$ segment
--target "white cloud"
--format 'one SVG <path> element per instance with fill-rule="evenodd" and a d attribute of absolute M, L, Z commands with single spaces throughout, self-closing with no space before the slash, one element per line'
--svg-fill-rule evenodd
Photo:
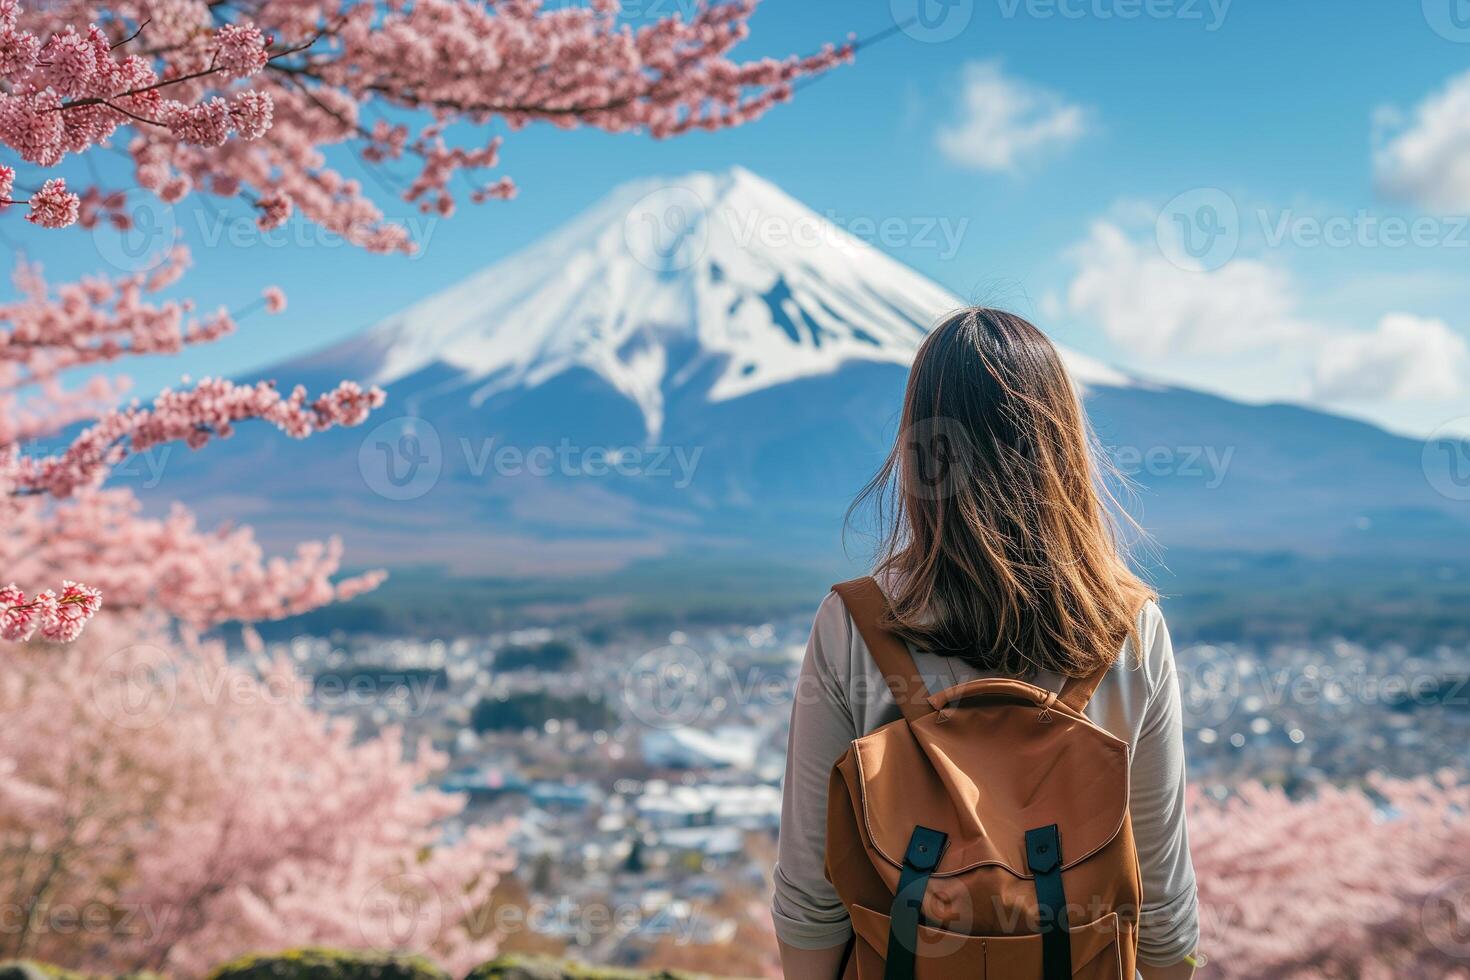
<path fill-rule="evenodd" d="M 1440 320 L 1394 312 L 1383 317 L 1375 331 L 1334 335 L 1321 347 L 1314 374 L 1313 389 L 1315 396 L 1326 401 L 1454 399 L 1470 391 L 1466 380 L 1470 373 L 1470 344 Z"/>
<path fill-rule="evenodd" d="M 1314 321 L 1301 313 L 1290 274 L 1256 259 L 1238 258 L 1209 273 L 1187 269 L 1166 260 L 1153 237 L 1137 240 L 1112 220 L 1096 222 L 1088 238 L 1069 251 L 1077 269 L 1060 303 L 1066 312 L 1096 325 L 1134 362 L 1166 367 L 1204 355 L 1211 376 L 1220 377 L 1239 368 L 1256 375 L 1255 395 L 1308 399 L 1337 403 L 1431 402 L 1459 398 L 1470 392 L 1470 343 L 1441 320 L 1394 312 L 1383 316 L 1373 331 L 1345 330 Z"/>
<path fill-rule="evenodd" d="M 1445 88 L 1427 97 L 1407 115 L 1395 109 L 1382 109 L 1377 113 L 1374 164 L 1376 181 L 1382 193 L 1439 213 L 1462 213 L 1470 211 L 1470 71 L 1451 79 Z"/>
<path fill-rule="evenodd" d="M 1087 129 L 1087 111 L 1054 92 L 1005 74 L 997 60 L 967 63 L 963 72 L 961 117 L 955 124 L 939 129 L 936 144 L 950 160 L 965 167 L 993 171 L 1015 171 L 1023 162 L 1048 149 L 1066 147 L 1081 137 Z"/>
<path fill-rule="evenodd" d="M 1154 240 L 1137 242 L 1111 221 L 1098 221 L 1087 239 L 1070 252 L 1078 268 L 1066 294 L 1067 309 L 1094 322 L 1114 341 L 1144 356 L 1237 353 L 1285 343 L 1311 342 L 1321 330 L 1298 314 L 1289 275 L 1253 259 L 1237 259 L 1210 273 L 1183 268 L 1166 259 Z"/>

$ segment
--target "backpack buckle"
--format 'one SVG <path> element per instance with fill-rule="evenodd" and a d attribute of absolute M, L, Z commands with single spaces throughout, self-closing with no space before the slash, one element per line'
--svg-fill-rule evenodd
<path fill-rule="evenodd" d="M 1059 696 L 1054 692 L 1048 692 L 1046 697 L 1041 703 L 1041 709 L 1038 714 L 1037 719 L 1038 723 L 1051 723 L 1052 719 L 1051 709 L 1057 701 Z"/>

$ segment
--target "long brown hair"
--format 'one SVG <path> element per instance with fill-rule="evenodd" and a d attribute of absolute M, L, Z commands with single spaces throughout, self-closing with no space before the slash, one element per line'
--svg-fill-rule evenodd
<path fill-rule="evenodd" d="M 984 670 L 1025 677 L 1039 668 L 1079 677 L 1114 663 L 1153 590 L 1131 570 L 1120 548 L 1117 523 L 1122 513 L 1104 483 L 1100 458 L 1077 393 L 1055 347 L 1040 330 L 1021 317 L 995 309 L 973 308 L 950 314 L 919 348 L 909 376 L 898 440 L 883 466 L 852 505 L 875 504 L 882 535 L 876 573 L 887 576 L 891 610 L 886 625 L 922 649 L 957 656 Z"/>

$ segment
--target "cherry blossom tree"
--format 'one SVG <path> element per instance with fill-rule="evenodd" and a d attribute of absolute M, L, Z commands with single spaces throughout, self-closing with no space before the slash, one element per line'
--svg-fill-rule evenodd
<path fill-rule="evenodd" d="M 369 4 L 354 0 L 236 0 L 206 4 L 187 0 L 131 0 L 119 4 L 61 0 L 29 14 L 14 0 L 0 2 L 0 74 L 9 90 L 0 105 L 0 143 L 43 170 L 96 146 L 124 126 L 133 134 L 128 146 L 139 184 L 171 203 L 193 192 L 251 199 L 264 226 L 277 225 L 298 209 L 310 219 L 374 251 L 411 250 L 407 230 L 388 221 L 360 185 L 326 163 L 324 149 L 344 144 L 370 164 L 412 157 L 417 168 L 402 196 L 427 211 L 452 212 L 457 198 L 450 181 L 463 174 L 471 201 L 512 196 L 515 186 L 508 178 L 478 177 L 498 165 L 501 137 L 484 135 L 494 119 L 514 131 L 534 122 L 619 132 L 641 130 L 659 138 L 747 123 L 791 95 L 793 84 L 850 56 L 851 47 L 828 47 L 811 56 L 736 62 L 726 56 L 745 36 L 757 0 L 728 0 L 701 5 L 687 18 L 671 15 L 635 29 L 619 20 L 619 0 L 549 8 L 539 0 L 439 0 Z M 117 215 L 116 190 L 91 185 L 78 195 L 57 177 L 30 193 L 28 219 L 47 228 L 70 224 L 91 204 L 91 216 Z M 448 140 L 447 130 L 459 123 L 480 139 L 465 144 Z M 402 111 L 424 115 L 404 121 Z"/>
<path fill-rule="evenodd" d="M 125 381 L 101 379 L 67 390 L 59 376 L 64 370 L 132 354 L 167 352 L 218 336 L 234 326 L 227 312 L 196 320 L 180 302 L 152 303 L 146 297 L 167 285 L 188 258 L 181 250 L 162 268 L 114 281 L 92 280 L 51 289 L 32 266 L 21 265 L 16 278 L 21 298 L 0 308 L 0 375 L 0 567 L 13 582 L 0 590 L 0 640 L 21 641 L 37 633 L 49 641 L 72 641 L 101 604 L 103 584 L 118 589 L 119 612 L 161 607 L 196 626 L 290 615 L 375 585 L 376 576 L 332 584 L 341 551 L 336 543 L 305 545 L 294 559 L 265 561 L 246 529 L 199 533 L 188 514 L 178 509 L 168 520 L 147 520 L 128 491 L 98 489 L 114 467 L 133 454 L 176 441 L 196 449 L 245 420 L 260 419 L 297 438 L 335 425 L 358 425 L 384 396 L 348 381 L 312 401 L 301 387 L 284 396 L 269 384 L 242 385 L 209 378 L 180 391 L 164 390 L 148 405 L 109 406 Z M 47 588 L 31 597 L 13 583 L 74 575 L 87 585 L 65 580 L 59 595 Z M 55 452 L 35 451 L 48 438 L 77 425 L 81 429 Z"/>
<path fill-rule="evenodd" d="M 618 0 L 548 7 L 539 0 L 211 0 L 56 0 L 31 6 L 0 0 L 0 210 L 47 229 L 108 224 L 126 230 L 139 194 L 173 205 L 191 194 L 249 207 L 261 229 L 276 228 L 296 216 L 371 252 L 409 252 L 415 247 L 408 230 L 337 166 L 351 156 L 409 206 L 447 217 L 461 199 L 478 202 L 514 196 L 512 179 L 497 174 L 503 135 L 536 122 L 665 137 L 744 124 L 791 96 L 795 84 L 851 57 L 853 45 L 782 59 L 732 60 L 731 51 L 747 35 L 756 0 L 715 2 L 633 27 L 621 18 Z M 64 584 L 29 595 L 14 583 L 0 592 L 0 639 L 73 640 L 89 617 L 120 590 L 126 609 L 158 600 L 195 625 L 297 612 L 372 584 L 371 578 L 333 584 L 340 549 L 333 543 L 307 546 L 292 559 L 263 561 L 247 533 L 201 534 L 186 515 L 146 522 L 124 495 L 84 501 L 127 456 L 178 440 L 195 449 L 248 420 L 259 419 L 294 437 L 362 421 L 383 395 L 348 382 L 319 396 L 211 378 L 119 409 L 120 380 L 65 387 L 62 373 L 135 355 L 170 353 L 232 333 L 238 317 L 223 309 L 200 314 L 190 302 L 158 299 L 187 268 L 189 253 L 181 243 L 152 271 L 52 286 L 32 265 L 16 269 L 16 301 L 0 307 L 0 505 L 10 533 L 0 545 L 0 581 Z M 167 561 L 107 564 L 82 545 L 107 539 L 170 545 Z M 123 153 L 137 187 L 108 186 L 96 168 L 67 170 L 102 153 Z M 21 448 L 86 426 L 53 452 L 23 452 Z M 285 295 L 267 286 L 260 302 L 268 313 L 284 309 Z"/>
<path fill-rule="evenodd" d="M 1407 780 L 1372 778 L 1364 788 L 1323 788 L 1308 799 L 1290 800 L 1281 790 L 1248 783 L 1222 801 L 1196 795 L 1192 802 L 1189 827 L 1201 898 L 1202 949 L 1211 962 L 1201 977 L 1300 980 L 1355 977 L 1359 980 L 1470 980 L 1470 816 L 1470 785 L 1450 774 Z"/>
<path fill-rule="evenodd" d="M 0 754 L 0 957 L 32 957 L 78 969 L 113 974 L 145 968 L 180 976 L 200 976 L 229 957 L 307 943 L 420 952 L 460 972 L 494 954 L 493 922 L 486 921 L 489 895 L 507 866 L 504 827 L 457 826 L 464 800 L 423 786 L 444 760 L 425 744 L 408 757 L 401 734 L 391 727 L 355 743 L 350 722 L 328 720 L 311 705 L 312 686 L 283 658 L 242 665 L 227 659 L 220 644 L 186 640 L 181 646 L 109 617 L 66 648 L 19 647 L 0 674 L 0 709 L 7 731 Z"/>

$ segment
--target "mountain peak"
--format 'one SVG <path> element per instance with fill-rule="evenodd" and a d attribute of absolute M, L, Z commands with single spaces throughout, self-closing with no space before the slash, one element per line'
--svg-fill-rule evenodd
<path fill-rule="evenodd" d="M 682 174 L 655 176 L 627 181 L 615 187 L 591 210 L 596 211 L 601 204 L 614 203 L 626 205 L 638 198 L 661 189 L 674 188 L 686 189 L 698 195 L 707 205 L 716 206 L 726 202 L 737 204 L 742 197 L 748 201 L 753 196 L 766 196 L 798 207 L 802 207 L 774 183 L 742 166 L 735 165 L 719 171 L 691 171 Z"/>
<path fill-rule="evenodd" d="M 719 173 L 704 172 L 629 182 L 533 246 L 380 323 L 353 344 L 356 352 L 371 351 L 370 380 L 387 384 L 434 365 L 457 371 L 472 388 L 474 404 L 515 387 L 533 387 L 575 368 L 590 370 L 639 406 L 651 442 L 663 428 L 665 399 L 673 389 L 699 384 L 707 401 L 723 401 L 810 376 L 831 374 L 847 363 L 863 361 L 905 365 L 937 318 L 962 304 L 956 296 L 803 205 L 760 176 L 738 166 Z M 1084 383 L 1124 383 L 1117 373 L 1078 361 Z"/>

